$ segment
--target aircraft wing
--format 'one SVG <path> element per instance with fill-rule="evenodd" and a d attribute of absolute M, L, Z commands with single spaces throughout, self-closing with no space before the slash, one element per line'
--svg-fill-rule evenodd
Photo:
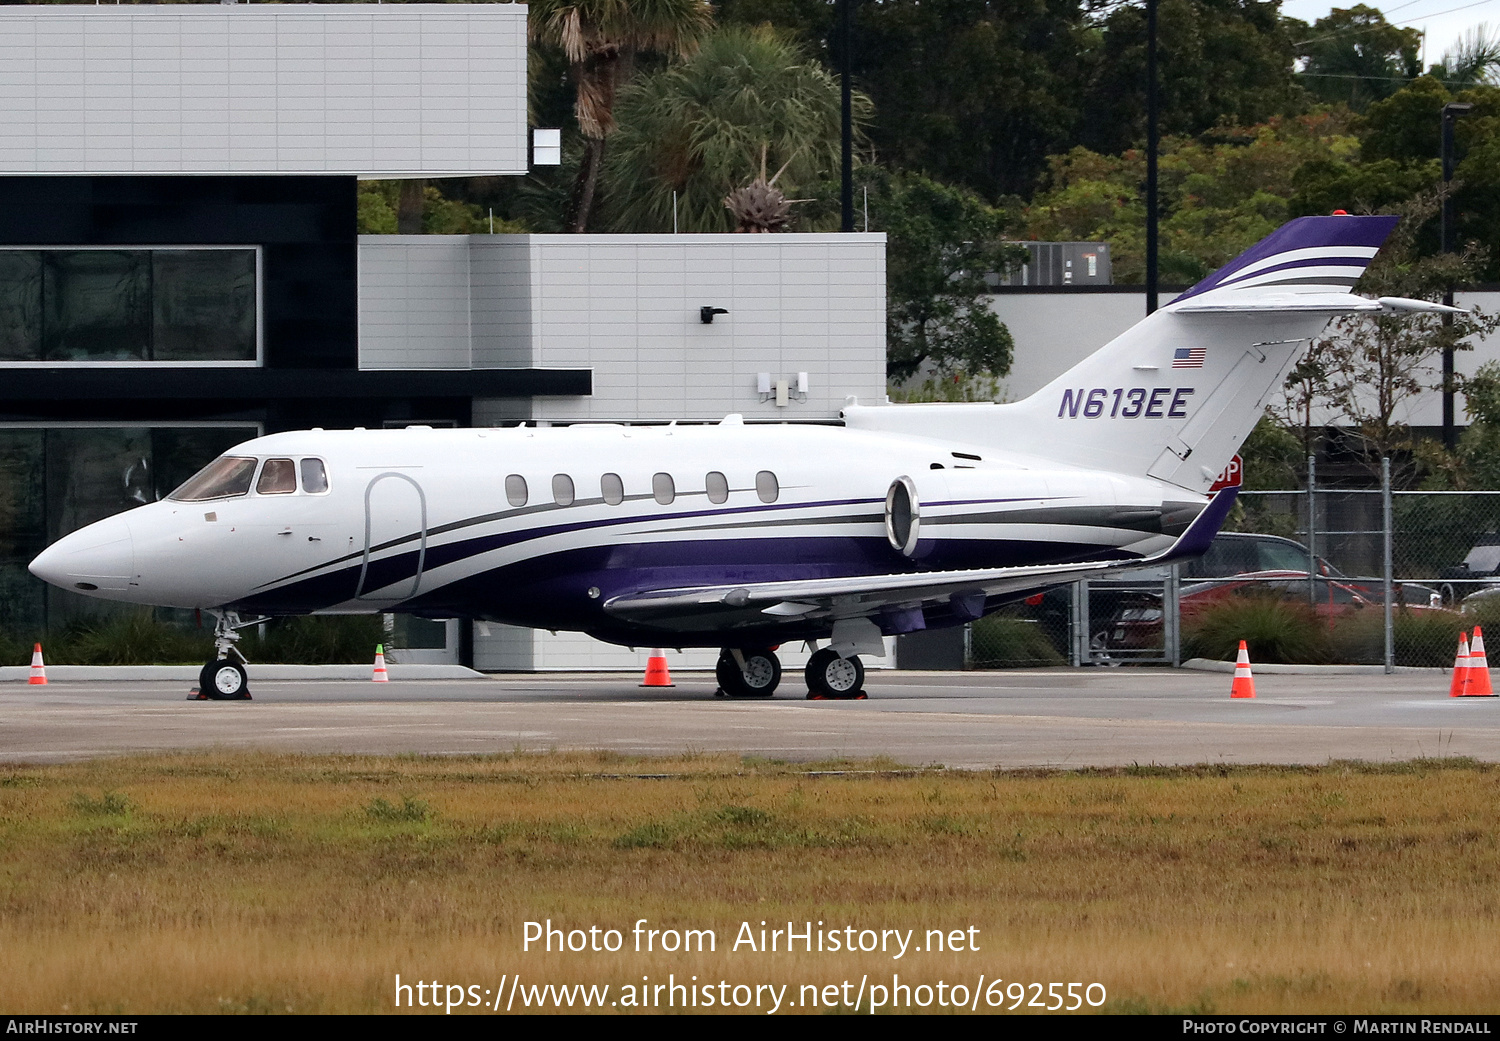
<path fill-rule="evenodd" d="M 763 627 L 769 622 L 824 618 L 838 620 L 867 617 L 893 609 L 907 610 L 944 603 L 964 605 L 975 618 L 984 598 L 1060 584 L 1118 570 L 1159 565 L 1202 554 L 1216 535 L 1238 492 L 1228 487 L 1217 494 L 1170 548 L 1154 556 L 1127 560 L 1094 561 L 976 570 L 956 570 L 647 590 L 615 597 L 605 602 L 604 611 L 620 620 L 670 631 L 701 628 L 706 616 L 720 615 L 727 628 Z"/>

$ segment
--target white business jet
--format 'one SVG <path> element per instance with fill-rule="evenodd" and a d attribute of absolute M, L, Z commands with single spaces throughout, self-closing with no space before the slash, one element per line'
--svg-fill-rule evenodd
<path fill-rule="evenodd" d="M 301 431 L 274 434 L 239 444 L 162 500 L 101 521 L 61 538 L 31 563 L 31 572 L 60 587 L 111 600 L 212 612 L 218 658 L 203 668 L 202 691 L 217 698 L 241 697 L 248 683 L 233 643 L 247 616 L 400 612 L 578 631 L 624 646 L 722 647 L 716 678 L 731 697 L 770 696 L 781 678 L 775 646 L 794 641 L 822 642 L 805 669 L 810 697 L 862 697 L 862 654 L 883 654 L 882 636 L 961 624 L 1054 584 L 1203 553 L 1231 506 L 1233 489 L 1206 495 L 1307 343 L 1334 316 L 1366 311 L 1443 309 L 1423 301 L 1366 299 L 1349 293 L 1397 219 L 1337 215 L 1294 220 L 1022 402 L 1003 404 L 848 405 L 842 427 L 745 424 L 733 414 L 711 426 Z"/>

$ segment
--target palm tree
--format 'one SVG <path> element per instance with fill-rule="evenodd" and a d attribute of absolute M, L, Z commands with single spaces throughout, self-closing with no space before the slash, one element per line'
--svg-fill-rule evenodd
<path fill-rule="evenodd" d="M 609 160 L 612 226 L 619 231 L 670 231 L 673 227 L 673 191 L 677 192 L 677 227 L 683 231 L 700 232 L 779 227 L 785 223 L 784 196 L 832 175 L 838 169 L 840 153 L 840 90 L 836 78 L 770 27 L 730 26 L 706 38 L 696 56 L 633 83 L 620 94 L 620 129 Z M 867 122 L 871 112 L 869 98 L 855 94 L 855 123 Z M 745 220 L 752 209 L 760 216 Z"/>
<path fill-rule="evenodd" d="M 1484 84 L 1495 85 L 1496 73 L 1500 68 L 1500 34 L 1492 33 L 1487 23 L 1480 23 L 1467 30 L 1443 56 L 1440 64 L 1432 69 L 1432 74 L 1451 87 L 1464 87 Z"/>
<path fill-rule="evenodd" d="M 529 22 L 533 38 L 561 47 L 568 62 L 568 76 L 575 89 L 575 114 L 585 145 L 566 220 L 569 230 L 580 233 L 587 229 L 607 139 L 617 129 L 613 113 L 617 90 L 629 79 L 636 54 L 644 52 L 666 53 L 685 58 L 695 51 L 699 37 L 712 25 L 712 11 L 706 0 L 531 0 Z"/>

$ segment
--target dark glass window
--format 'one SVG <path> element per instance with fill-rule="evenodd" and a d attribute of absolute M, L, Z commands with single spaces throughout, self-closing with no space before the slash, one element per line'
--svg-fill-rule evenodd
<path fill-rule="evenodd" d="M 294 463 L 292 459 L 275 458 L 266 460 L 256 487 L 257 493 L 265 495 L 278 494 L 289 494 L 296 491 L 296 480 Z"/>
<path fill-rule="evenodd" d="M 705 483 L 707 496 L 712 503 L 721 504 L 727 501 L 729 490 L 727 479 L 723 473 L 715 471 L 707 473 Z"/>
<path fill-rule="evenodd" d="M 0 251 L 0 361 L 36 361 L 41 359 L 42 264 L 40 252 Z"/>
<path fill-rule="evenodd" d="M 255 253 L 251 250 L 152 250 L 152 275 L 153 359 L 160 361 L 251 361 L 255 360 L 256 324 Z"/>
<path fill-rule="evenodd" d="M 45 624 L 46 586 L 27 572 L 26 564 L 46 547 L 47 539 L 44 488 L 44 432 L 40 430 L 0 430 L 0 626 L 15 632 L 27 632 L 39 629 Z"/>
<path fill-rule="evenodd" d="M 0 628 L 26 632 L 61 625 L 72 619 L 137 611 L 133 606 L 98 600 L 44 584 L 27 571 L 26 565 L 50 542 L 78 527 L 156 499 L 203 468 L 204 464 L 258 433 L 254 427 L 92 428 L 0 429 Z M 255 465 L 249 460 L 243 478 L 247 490 Z"/>
<path fill-rule="evenodd" d="M 256 358 L 256 250 L 215 248 L 167 250 L 0 250 L 0 361 L 63 362 L 254 362 Z"/>
<path fill-rule="evenodd" d="M 606 473 L 601 476 L 601 494 L 606 504 L 617 505 L 623 502 L 624 496 L 623 482 L 619 475 L 612 473 Z"/>
<path fill-rule="evenodd" d="M 301 470 L 303 490 L 308 493 L 317 494 L 327 492 L 329 487 L 325 466 L 321 459 L 313 458 L 303 458 L 301 462 Z"/>
<path fill-rule="evenodd" d="M 83 251 L 50 251 L 43 254 L 43 361 L 140 361 L 150 359 L 150 272 L 149 253 L 142 251 L 87 250 Z"/>

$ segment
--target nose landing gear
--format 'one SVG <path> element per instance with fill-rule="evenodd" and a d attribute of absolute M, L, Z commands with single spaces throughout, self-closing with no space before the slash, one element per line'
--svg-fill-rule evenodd
<path fill-rule="evenodd" d="M 201 700 L 251 700 L 245 666 L 246 661 L 235 645 L 241 637 L 236 630 L 260 621 L 242 622 L 236 612 L 211 611 L 215 621 L 214 638 L 216 659 L 205 664 L 199 674 L 199 691 L 195 698 Z M 231 660 L 231 654 L 240 661 Z"/>

